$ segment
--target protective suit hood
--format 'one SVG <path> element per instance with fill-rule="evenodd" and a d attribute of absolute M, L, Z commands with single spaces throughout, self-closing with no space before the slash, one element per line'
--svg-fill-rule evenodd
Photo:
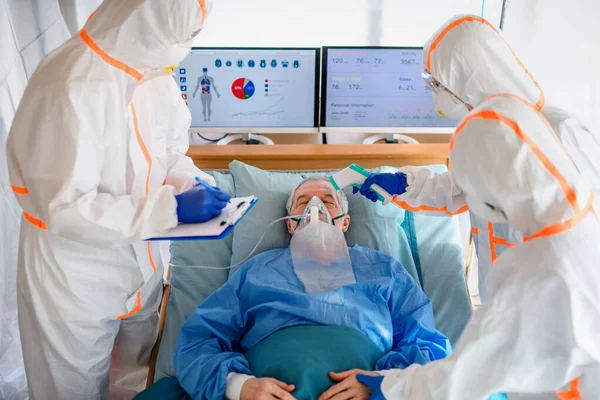
<path fill-rule="evenodd" d="M 193 37 L 201 30 L 212 5 L 212 0 L 104 0 L 85 25 L 82 37 L 86 41 L 86 33 L 93 42 L 109 56 L 122 63 L 143 73 L 152 70 L 162 69 L 178 63 L 185 58 L 192 46 Z"/>
<path fill-rule="evenodd" d="M 544 107 L 545 100 L 543 92 L 538 84 L 514 53 L 497 29 L 483 18 L 472 15 L 457 15 L 440 28 L 425 45 L 423 53 L 423 64 L 437 80 L 462 100 L 475 107 L 491 95 L 498 93 L 513 93 L 535 104 L 539 111 Z"/>
<path fill-rule="evenodd" d="M 466 195 L 469 207 L 481 217 L 494 220 L 499 215 L 505 216 L 509 224 L 529 238 L 555 233 L 574 224 L 593 208 L 593 193 L 584 182 L 568 154 L 561 145 L 546 119 L 529 104 L 514 95 L 495 95 L 472 111 L 458 128 L 451 142 L 450 158 L 456 183 Z"/>

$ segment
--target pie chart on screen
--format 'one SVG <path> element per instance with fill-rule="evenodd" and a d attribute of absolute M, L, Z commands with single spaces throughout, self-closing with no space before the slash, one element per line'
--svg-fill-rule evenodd
<path fill-rule="evenodd" d="M 232 92 L 235 97 L 242 100 L 248 99 L 252 97 L 255 91 L 255 87 L 252 81 L 248 79 L 244 78 L 238 78 L 233 82 L 232 87 Z"/>

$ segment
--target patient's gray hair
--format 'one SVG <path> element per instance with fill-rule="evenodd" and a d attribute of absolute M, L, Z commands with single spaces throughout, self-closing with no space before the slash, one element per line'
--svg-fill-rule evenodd
<path fill-rule="evenodd" d="M 333 189 L 333 184 L 332 186 L 328 177 L 320 175 L 316 175 L 304 179 L 291 193 L 288 199 L 286 204 L 286 208 L 288 215 L 291 213 L 291 209 L 294 196 L 297 189 L 303 185 L 308 182 L 317 181 L 322 181 L 326 182 L 331 185 Z M 341 207 L 344 214 L 348 214 L 349 206 L 347 197 L 345 193 L 341 190 L 334 190 L 336 193 L 338 201 Z"/>

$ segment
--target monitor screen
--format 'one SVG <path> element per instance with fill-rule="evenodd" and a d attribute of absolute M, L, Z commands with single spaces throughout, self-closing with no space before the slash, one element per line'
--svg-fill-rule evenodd
<path fill-rule="evenodd" d="M 340 48 L 328 47 L 323 50 L 324 65 L 323 69 L 321 126 L 328 127 L 432 128 L 451 128 L 456 126 L 458 121 L 441 117 L 436 110 L 430 89 L 421 77 L 422 67 L 422 48 Z"/>
<path fill-rule="evenodd" d="M 318 91 L 320 63 L 320 49 L 240 48 L 193 48 L 188 56 L 176 69 L 175 79 L 180 88 L 182 96 L 191 111 L 193 128 L 318 128 Z"/>

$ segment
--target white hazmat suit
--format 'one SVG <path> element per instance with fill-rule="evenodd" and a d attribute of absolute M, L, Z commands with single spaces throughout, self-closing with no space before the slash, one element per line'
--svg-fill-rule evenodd
<path fill-rule="evenodd" d="M 459 15 L 448 21 L 433 35 L 424 48 L 423 64 L 433 77 L 466 103 L 475 107 L 491 95 L 498 93 L 512 93 L 528 101 L 544 114 L 572 158 L 581 174 L 592 187 L 600 193 L 600 138 L 593 135 L 577 118 L 558 108 L 547 106 L 543 91 L 503 38 L 498 30 L 487 21 L 477 16 Z M 465 196 L 457 186 L 451 172 L 435 174 L 424 168 L 407 166 L 400 169 L 407 177 L 406 192 L 396 197 L 396 204 L 405 209 L 436 215 L 454 215 L 468 211 Z M 479 262 L 479 294 L 484 302 L 487 297 L 487 280 L 493 263 L 502 252 L 522 241 L 521 235 L 506 224 L 496 224 L 478 217 L 471 212 L 471 225 Z"/>
<path fill-rule="evenodd" d="M 208 11 L 206 0 L 105 0 L 88 21 L 82 31 L 44 59 L 30 80 L 12 125 L 7 147 L 11 186 L 24 212 L 20 237 L 18 281 L 19 323 L 29 390 L 31 399 L 106 399 L 109 395 L 109 379 L 113 398 L 130 398 L 144 386 L 150 354 L 157 335 L 157 309 L 161 299 L 163 270 L 165 265 L 165 244 L 141 240 L 156 236 L 177 225 L 177 203 L 174 195 L 193 187 L 196 175 L 214 185 L 212 178 L 198 170 L 187 156 L 190 114 L 167 67 L 180 62 L 189 52 L 193 38 L 202 27 Z"/>
<path fill-rule="evenodd" d="M 523 235 L 525 242 L 507 250 L 497 259 L 489 281 L 489 300 L 476 311 L 466 328 L 454 353 L 445 359 L 422 366 L 414 365 L 404 370 L 384 371 L 383 392 L 387 399 L 452 400 L 483 400 L 493 393 L 506 392 L 510 399 L 518 398 L 588 400 L 600 398 L 600 282 L 600 224 L 595 194 L 586 183 L 540 113 L 513 96 L 500 95 L 482 104 L 471 113 L 459 127 L 451 143 L 450 159 L 456 184 L 465 196 L 470 209 L 480 217 L 495 222 L 507 222 Z"/>

